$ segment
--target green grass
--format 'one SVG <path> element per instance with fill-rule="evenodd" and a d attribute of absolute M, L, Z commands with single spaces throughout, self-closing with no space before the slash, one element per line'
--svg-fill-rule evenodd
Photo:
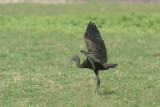
<path fill-rule="evenodd" d="M 160 107 L 160 13 L 159 15 L 160 5 L 156 4 L 130 4 L 102 3 L 89 3 L 69 4 L 34 4 L 30 3 L 26 4 L 0 4 L 0 106 L 5 107 L 19 107 L 17 106 L 25 107 L 32 106 L 79 107 Z M 81 63 L 86 57 L 80 53 L 81 49 L 87 50 L 83 39 L 83 35 L 85 31 L 86 27 L 91 19 L 97 25 L 106 44 L 108 54 L 109 62 L 119 63 L 119 65 L 116 69 L 112 69 L 100 72 L 101 84 L 100 91 L 100 95 L 95 94 L 94 92 L 96 85 L 96 78 L 92 70 L 84 69 L 77 68 L 75 63 L 72 63 L 66 67 L 63 72 L 61 68 L 72 56 L 78 54 L 81 58 Z"/>

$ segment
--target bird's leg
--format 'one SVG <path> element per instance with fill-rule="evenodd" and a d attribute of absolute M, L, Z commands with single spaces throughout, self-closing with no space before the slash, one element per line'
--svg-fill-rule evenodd
<path fill-rule="evenodd" d="M 95 94 L 98 90 L 98 95 L 99 93 L 100 81 L 99 75 L 98 71 L 96 72 L 95 72 L 97 80 L 97 85 L 95 90 Z"/>

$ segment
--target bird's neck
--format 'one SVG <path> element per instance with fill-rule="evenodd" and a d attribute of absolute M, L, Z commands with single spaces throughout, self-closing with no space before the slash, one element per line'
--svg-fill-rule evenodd
<path fill-rule="evenodd" d="M 80 59 L 79 57 L 76 61 L 77 67 L 82 68 L 84 67 L 82 66 L 84 65 L 80 64 Z"/>

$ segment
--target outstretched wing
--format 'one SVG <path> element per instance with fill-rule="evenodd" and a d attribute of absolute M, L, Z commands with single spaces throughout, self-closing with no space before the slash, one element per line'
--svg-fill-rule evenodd
<path fill-rule="evenodd" d="M 84 40 L 86 44 L 88 51 L 88 53 L 92 55 L 98 59 L 99 59 L 101 63 L 106 63 L 107 61 L 107 54 L 105 45 L 103 40 L 101 36 L 100 35 L 99 31 L 94 23 L 90 22 L 88 25 L 88 26 L 84 35 Z"/>

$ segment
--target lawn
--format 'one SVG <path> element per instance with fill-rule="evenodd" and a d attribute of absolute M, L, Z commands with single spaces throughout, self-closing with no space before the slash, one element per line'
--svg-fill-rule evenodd
<path fill-rule="evenodd" d="M 160 107 L 160 12 L 160 4 L 137 4 L 94 2 L 85 2 L 87 3 L 71 4 L 38 4 L 30 3 L 8 4 L 0 4 L 0 106 L 3 107 L 46 107 L 116 107 Z M 62 72 L 63 65 L 74 55 L 79 55 L 81 59 L 81 63 L 85 60 L 85 56 L 79 50 L 86 50 L 86 46 L 83 40 L 83 36 L 87 26 L 90 21 L 93 21 L 97 26 L 106 45 L 108 56 L 108 62 L 119 63 L 118 67 L 104 71 L 100 71 L 101 84 L 100 91 L 100 95 L 95 94 L 96 80 L 95 74 L 90 69 L 81 69 L 77 68 L 75 62 L 70 63 Z"/>

